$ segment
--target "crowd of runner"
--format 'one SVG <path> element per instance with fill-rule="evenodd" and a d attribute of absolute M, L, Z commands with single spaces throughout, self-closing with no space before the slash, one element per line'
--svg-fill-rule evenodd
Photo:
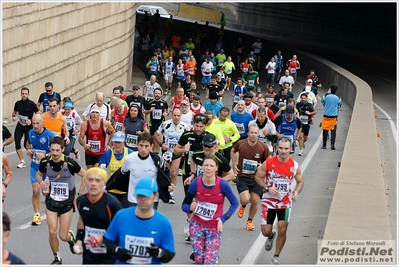
<path fill-rule="evenodd" d="M 152 264 L 169 262 L 175 256 L 174 238 L 170 221 L 166 216 L 157 211 L 159 201 L 169 204 L 177 204 L 173 193 L 177 184 L 183 183 L 185 199 L 178 199 L 182 212 L 187 214 L 184 230 L 186 241 L 192 244 L 192 254 L 188 256 L 198 264 L 218 264 L 223 226 L 235 212 L 240 219 L 248 212 L 244 228 L 254 232 L 256 224 L 253 220 L 260 205 L 261 209 L 260 231 L 267 237 L 265 249 L 270 251 L 276 238 L 276 248 L 271 264 L 279 264 L 279 255 L 284 245 L 293 201 L 297 200 L 305 183 L 300 168 L 293 155 L 303 156 L 318 101 L 318 90 L 321 85 L 313 69 L 306 78 L 305 86 L 295 100 L 293 90 L 300 65 L 296 55 L 285 62 L 280 50 L 265 64 L 261 64 L 262 43 L 260 37 L 252 44 L 248 55 L 240 37 L 234 45 L 234 55 L 224 54 L 224 25 L 217 32 L 217 43 L 210 50 L 209 22 L 202 26 L 195 23 L 192 28 L 192 36 L 183 44 L 178 32 L 173 30 L 174 22 L 172 16 L 166 22 L 164 43 L 148 36 L 148 28 L 159 24 L 156 18 L 147 24 L 147 15 L 139 26 L 140 49 L 147 57 L 148 80 L 143 86 L 133 85 L 131 94 L 125 93 L 124 86 L 115 86 L 108 101 L 102 91 L 93 95 L 94 100 L 81 115 L 74 108 L 74 101 L 69 97 L 61 97 L 50 81 L 36 103 L 29 99 L 30 88 L 21 88 L 21 99 L 15 103 L 12 118 L 17 125 L 13 136 L 3 124 L 3 148 L 14 142 L 19 161 L 16 168 L 24 168 L 29 165 L 32 190 L 33 226 L 41 226 L 42 220 L 40 196 L 44 194 L 50 245 L 54 259 L 51 264 L 62 264 L 58 238 L 69 245 L 72 254 L 82 255 L 82 264 L 111 264 L 115 263 Z M 335 145 L 338 109 L 342 104 L 334 84 L 320 100 L 325 107 L 321 127 L 323 131 L 323 150 L 329 138 L 334 151 Z M 6 189 L 12 178 L 12 165 L 3 151 L 3 202 L 6 197 Z M 17 257 L 11 253 L 6 259 L 3 252 L 3 263 L 17 261 Z M 76 209 L 79 217 L 76 229 L 70 225 Z M 3 213 L 3 234 L 11 229 Z M 79 163 L 81 156 L 76 146 L 83 148 L 85 166 Z M 268 82 L 264 94 L 259 86 L 260 80 Z M 80 188 L 75 187 L 75 175 L 81 176 Z M 162 95 L 171 95 L 172 89 L 176 92 L 167 103 Z M 239 199 L 233 194 L 232 183 L 236 183 Z M 227 210 L 223 209 L 225 198 L 231 203 Z M 194 77 L 201 77 L 201 86 L 197 87 Z M 225 94 L 231 94 L 233 102 L 227 103 Z M 267 74 L 262 78 L 260 68 L 264 65 Z M 232 73 L 239 73 L 239 78 L 233 82 Z M 278 220 L 277 229 L 273 229 L 274 218 Z M 27 154 L 23 154 L 21 140 Z M 158 34 L 159 29 L 150 29 Z"/>

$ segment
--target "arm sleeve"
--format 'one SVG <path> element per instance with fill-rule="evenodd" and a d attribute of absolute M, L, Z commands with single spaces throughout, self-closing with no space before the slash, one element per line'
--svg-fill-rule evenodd
<path fill-rule="evenodd" d="M 220 183 L 222 193 L 224 194 L 231 204 L 230 207 L 226 213 L 229 217 L 233 216 L 235 211 L 237 208 L 239 204 L 238 201 L 233 192 L 227 181 L 223 180 L 221 180 L 221 185 Z M 220 218 L 224 224 L 227 219 L 228 218 L 224 215 L 223 215 Z"/>

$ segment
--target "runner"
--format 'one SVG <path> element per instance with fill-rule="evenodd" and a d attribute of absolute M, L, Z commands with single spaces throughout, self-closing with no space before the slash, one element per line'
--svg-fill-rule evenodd
<path fill-rule="evenodd" d="M 53 132 L 56 136 L 60 136 L 64 135 L 63 141 L 64 140 L 66 144 L 70 143 L 69 137 L 69 133 L 66 119 L 59 111 L 59 106 L 57 102 L 57 99 L 53 98 L 49 100 L 48 105 L 49 111 L 43 113 L 44 122 L 43 123 L 43 127 Z"/>
<path fill-rule="evenodd" d="M 298 163 L 292 159 L 289 155 L 291 148 L 291 139 L 284 137 L 279 140 L 277 146 L 278 154 L 275 156 L 266 160 L 266 162 L 259 167 L 255 175 L 255 179 L 258 185 L 264 189 L 261 202 L 262 209 L 261 216 L 261 231 L 264 237 L 268 237 L 265 243 L 266 252 L 272 249 L 274 240 L 277 235 L 275 253 L 270 264 L 279 264 L 279 256 L 285 243 L 287 229 L 291 213 L 292 201 L 296 201 L 304 185 L 304 181 L 300 167 Z M 272 228 L 276 217 L 278 221 L 278 233 Z M 292 183 L 295 178 L 296 183 L 296 187 L 292 193 Z"/>
<path fill-rule="evenodd" d="M 10 144 L 14 141 L 14 137 L 9 130 L 5 125 L 2 125 L 2 152 L 5 152 L 5 146 L 9 145 Z"/>
<path fill-rule="evenodd" d="M 277 134 L 278 139 L 282 139 L 280 138 L 285 137 L 290 138 L 292 146 L 290 153 L 290 157 L 294 158 L 295 148 L 298 144 L 296 142 L 302 131 L 302 124 L 300 119 L 296 116 L 294 116 L 294 107 L 292 106 L 287 106 L 284 114 L 277 116 L 274 122 L 275 126 L 276 126 Z"/>
<path fill-rule="evenodd" d="M 306 93 L 302 93 L 300 96 L 302 101 L 298 103 L 297 102 L 296 107 L 299 112 L 300 119 L 302 124 L 302 130 L 300 135 L 299 136 L 299 145 L 300 151 L 297 156 L 302 156 L 303 154 L 303 149 L 305 148 L 305 144 L 308 139 L 309 132 L 310 128 L 310 118 L 316 114 L 316 112 L 313 105 L 312 104 L 308 102 L 308 97 Z"/>
<path fill-rule="evenodd" d="M 67 242 L 72 253 L 75 242 L 75 233 L 70 229 L 73 213 L 76 210 L 74 205 L 76 192 L 75 183 L 75 173 L 82 177 L 80 188 L 77 195 L 82 194 L 85 188 L 85 184 L 84 179 L 86 172 L 78 163 L 71 158 L 63 155 L 64 145 L 64 141 L 59 137 L 54 137 L 50 142 L 50 152 L 49 156 L 44 158 L 40 161 L 40 165 L 36 175 L 36 179 L 43 189 L 49 191 L 45 197 L 47 222 L 49 230 L 49 238 L 50 246 L 54 256 L 54 261 L 50 264 L 55 265 L 62 264 L 62 259 L 59 250 L 59 242 L 57 238 L 57 232 L 59 232 L 59 236 L 62 241 Z M 42 179 L 44 174 L 49 178 L 50 185 L 46 184 Z"/>
<path fill-rule="evenodd" d="M 172 183 L 176 185 L 177 183 L 177 167 L 172 168 L 172 165 L 176 166 L 180 166 L 181 159 L 181 155 L 174 154 L 174 148 L 177 144 L 182 134 L 186 131 L 190 130 L 191 126 L 182 121 L 181 120 L 181 113 L 179 109 L 175 109 L 172 113 L 172 119 L 167 120 L 162 123 L 157 130 L 154 136 L 158 144 L 162 144 L 162 154 L 164 159 L 166 163 L 166 167 L 171 170 L 171 175 Z M 169 204 L 175 204 L 172 192 L 170 195 Z"/>
<path fill-rule="evenodd" d="M 39 167 L 40 161 L 50 152 L 49 148 L 50 141 L 55 135 L 54 133 L 48 130 L 43 127 L 43 123 L 44 119 L 42 114 L 35 114 L 32 119 L 33 129 L 29 130 L 27 149 L 27 155 L 31 157 L 30 174 L 30 179 L 32 187 L 32 204 L 34 212 L 33 215 L 32 225 L 37 226 L 41 224 L 41 219 L 40 212 L 41 208 L 40 193 L 40 185 L 37 179 L 37 174 Z"/>
<path fill-rule="evenodd" d="M 275 125 L 274 124 L 271 120 L 267 118 L 266 111 L 267 110 L 263 107 L 264 108 L 259 108 L 257 112 L 257 119 L 249 122 L 248 127 L 254 125 L 256 125 L 259 129 L 259 131 L 258 140 L 266 144 L 269 149 L 270 153 L 272 154 L 274 150 L 273 145 L 276 139 L 276 134 L 277 134 Z"/>
<path fill-rule="evenodd" d="M 286 66 L 288 67 L 290 74 L 293 78 L 294 82 L 292 86 L 294 85 L 297 78 L 297 73 L 300 68 L 300 64 L 298 60 L 297 59 L 297 55 L 293 55 L 292 58 L 287 61 Z"/>
<path fill-rule="evenodd" d="M 222 66 L 226 71 L 226 76 L 227 88 L 231 89 L 230 88 L 232 74 L 232 72 L 236 70 L 234 62 L 232 62 L 232 58 L 233 57 L 229 56 L 227 57 L 227 61 L 224 62 Z"/>
<path fill-rule="evenodd" d="M 145 132 L 149 132 L 147 125 L 147 123 L 145 122 L 143 113 L 140 108 L 136 105 L 132 104 L 129 109 L 129 113 L 127 115 L 124 120 L 123 130 L 122 131 L 127 134 L 126 135 L 125 145 L 134 151 L 138 151 L 138 137 L 141 133 Z M 160 91 L 157 90 L 158 94 L 160 95 Z"/>
<path fill-rule="evenodd" d="M 128 154 L 132 154 L 133 150 L 129 148 L 124 146 L 124 144 L 126 137 L 124 133 L 119 131 L 113 135 L 112 140 L 112 148 L 105 151 L 100 160 L 99 164 L 102 169 L 108 169 L 111 176 L 122 166 Z M 112 189 L 107 191 L 116 197 L 121 203 L 123 208 L 128 207 L 127 195 L 127 191 L 123 191 Z"/>
<path fill-rule="evenodd" d="M 116 99 L 114 105 L 114 107 L 111 112 L 111 122 L 115 131 L 121 131 L 123 128 L 124 124 L 124 120 L 128 112 L 129 108 L 126 106 L 122 105 L 121 99 Z"/>
<path fill-rule="evenodd" d="M 140 88 L 138 85 L 134 85 L 132 88 L 132 95 L 129 95 L 126 99 L 126 101 L 129 107 L 134 103 L 138 105 L 140 109 L 143 109 L 145 105 L 146 101 L 144 97 L 140 95 L 139 94 Z"/>
<path fill-rule="evenodd" d="M 193 218 L 190 223 L 190 232 L 191 242 L 194 252 L 194 259 L 197 264 L 216 264 L 221 240 L 221 234 L 223 230 L 223 224 L 232 216 L 238 205 L 238 202 L 231 189 L 228 182 L 215 175 L 218 168 L 218 160 L 211 156 L 205 156 L 203 164 L 203 176 L 193 181 L 189 188 L 182 205 L 182 210 L 187 213 L 194 213 Z M 230 207 L 226 213 L 223 213 L 224 198 L 226 197 L 230 201 Z"/>
<path fill-rule="evenodd" d="M 247 131 L 248 123 L 254 119 L 251 114 L 245 111 L 245 104 L 244 100 L 239 100 L 237 104 L 237 112 L 232 113 L 231 115 L 231 119 L 235 124 L 240 134 L 240 140 L 248 138 L 247 137 Z"/>
<path fill-rule="evenodd" d="M 2 199 L 3 203 L 6 196 L 6 190 L 8 186 L 12 179 L 13 174 L 10 161 L 7 155 L 3 152 L 2 153 Z"/>
<path fill-rule="evenodd" d="M 167 94 L 170 95 L 171 93 L 172 84 L 173 80 L 173 75 L 177 74 L 176 73 L 176 65 L 173 61 L 173 57 L 171 56 L 169 56 L 167 62 L 166 61 L 163 65 L 164 79 L 166 84 L 165 93 L 163 94 Z"/>
<path fill-rule="evenodd" d="M 103 237 L 112 220 L 117 212 L 122 209 L 121 203 L 113 196 L 104 191 L 107 174 L 105 170 L 95 167 L 94 167 L 86 171 L 85 182 L 88 193 L 85 194 L 78 197 L 76 205 L 79 212 L 79 219 L 77 225 L 76 243 L 73 249 L 75 254 L 79 255 L 83 254 L 83 260 L 82 264 L 114 264 L 117 258 L 114 254 L 108 253 L 105 244 L 103 244 Z"/>
<path fill-rule="evenodd" d="M 233 121 L 231 121 L 228 117 L 230 112 L 229 108 L 225 107 L 223 107 L 220 111 L 218 118 L 214 120 L 214 123 L 220 127 L 222 131 L 223 136 L 225 140 L 225 145 L 221 145 L 219 146 L 219 150 L 223 156 L 227 159 L 229 163 L 231 158 L 230 153 L 234 143 L 239 140 L 240 136 L 239 132 L 236 126 Z"/>
<path fill-rule="evenodd" d="M 81 146 L 85 149 L 85 162 L 88 169 L 92 167 L 98 167 L 100 159 L 105 150 L 111 148 L 111 143 L 112 137 L 115 131 L 110 122 L 100 118 L 100 109 L 96 106 L 92 106 L 90 113 L 90 119 L 83 122 L 80 129 L 79 142 Z M 106 147 L 106 140 L 108 134 L 108 144 Z"/>
<path fill-rule="evenodd" d="M 155 75 L 151 75 L 149 81 L 146 81 L 145 85 L 143 87 L 143 96 L 145 97 L 146 101 L 148 101 L 154 98 L 154 89 L 157 88 L 161 88 L 161 90 L 162 90 L 161 86 L 156 81 L 156 77 Z"/>
<path fill-rule="evenodd" d="M 237 81 L 236 85 L 234 87 L 232 94 L 233 98 L 233 102 L 232 109 L 234 109 L 237 104 L 240 100 L 244 100 L 244 97 L 247 92 L 248 94 L 248 90 L 244 84 L 243 86 L 243 81 L 245 81 L 241 78 L 238 78 Z"/>
<path fill-rule="evenodd" d="M 16 152 L 20 161 L 16 168 L 22 168 L 26 167 L 26 165 L 21 146 L 21 141 L 24 136 L 24 146 L 27 150 L 28 137 L 28 133 L 32 128 L 32 118 L 34 114 L 39 112 L 37 105 L 33 101 L 29 99 L 29 89 L 24 86 L 21 90 L 21 100 L 18 100 L 14 105 L 14 110 L 12 114 L 12 121 L 17 122 L 17 124 L 14 132 L 15 140 L 15 146 Z"/>
<path fill-rule="evenodd" d="M 259 74 L 256 70 L 255 72 L 252 66 L 251 68 L 251 66 L 248 68 L 248 72 L 245 72 L 242 76 L 243 83 L 248 90 L 249 91 L 255 91 L 255 89 L 258 96 L 259 93 L 261 93 L 256 90 L 256 85 L 257 86 L 260 84 L 259 79 Z M 253 63 L 252 65 L 253 66 Z"/>
<path fill-rule="evenodd" d="M 76 136 L 79 132 L 80 126 L 83 122 L 77 111 L 74 108 L 73 102 L 71 101 L 66 101 L 65 100 L 63 109 L 61 113 L 65 118 L 67 122 L 67 125 L 69 134 L 69 138 L 70 142 L 66 146 L 64 151 L 64 155 L 69 156 L 70 152 L 74 152 L 76 160 L 80 160 L 80 155 L 79 151 L 75 148 L 74 147 L 76 140 Z M 65 138 L 65 136 L 62 137 Z"/>
<path fill-rule="evenodd" d="M 137 206 L 120 210 L 113 219 L 104 236 L 104 242 L 109 252 L 114 254 L 117 258 L 116 264 L 130 263 L 131 264 L 155 264 L 166 263 L 172 260 L 175 254 L 174 241 L 172 227 L 168 218 L 153 208 L 154 201 L 158 198 L 158 187 L 156 182 L 152 178 L 146 177 L 142 177 L 138 182 L 134 192 L 134 197 L 138 199 Z"/>
<path fill-rule="evenodd" d="M 43 102 L 43 113 L 49 111 L 49 107 L 48 107 L 50 99 L 55 98 L 57 99 L 57 104 L 59 105 L 61 102 L 61 96 L 59 93 L 55 92 L 53 88 L 53 84 L 50 82 L 46 82 L 45 85 L 45 92 L 41 93 L 38 100 L 37 104 L 36 104 L 38 109 L 40 110 L 40 107 Z"/>
<path fill-rule="evenodd" d="M 263 190 L 256 182 L 254 178 L 257 168 L 271 155 L 267 146 L 263 143 L 258 141 L 259 129 L 256 125 L 253 125 L 248 128 L 248 139 L 239 141 L 236 143 L 231 151 L 231 156 L 234 172 L 237 177 L 237 189 L 240 196 L 240 206 L 237 214 L 240 219 L 244 216 L 246 205 L 251 202 L 251 204 L 246 225 L 246 229 L 252 232 L 255 228 L 252 220 L 255 216 L 258 209 L 258 203 Z"/>
<path fill-rule="evenodd" d="M 100 119 L 104 119 L 105 120 L 110 121 L 111 117 L 111 109 L 109 105 L 105 103 L 105 97 L 103 92 L 97 92 L 95 98 L 96 102 L 89 104 L 83 113 L 83 120 L 87 120 L 90 119 L 91 111 L 94 106 L 98 107 L 100 111 Z"/>

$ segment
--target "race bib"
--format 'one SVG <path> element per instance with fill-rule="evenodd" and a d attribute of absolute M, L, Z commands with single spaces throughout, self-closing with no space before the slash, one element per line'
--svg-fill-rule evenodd
<path fill-rule="evenodd" d="M 150 69 L 152 72 L 156 72 L 157 71 L 157 67 L 153 65 L 152 65 Z"/>
<path fill-rule="evenodd" d="M 198 202 L 197 206 L 194 212 L 197 216 L 206 221 L 212 220 L 214 215 L 216 212 L 218 205 L 216 204 L 205 202 Z"/>
<path fill-rule="evenodd" d="M 184 74 L 184 73 L 183 69 L 178 69 L 177 74 L 179 76 L 183 76 Z"/>
<path fill-rule="evenodd" d="M 179 139 L 177 138 L 168 138 L 167 145 L 168 143 L 168 150 L 172 152 L 174 151 L 174 148 L 177 144 Z"/>
<path fill-rule="evenodd" d="M 221 59 L 219 61 L 218 59 L 218 64 L 221 65 L 225 62 L 223 61 L 225 60 Z"/>
<path fill-rule="evenodd" d="M 228 68 L 227 70 L 226 68 L 226 73 L 229 74 L 233 73 L 232 72 L 232 68 Z"/>
<path fill-rule="evenodd" d="M 254 86 L 255 84 L 255 80 L 249 80 L 248 83 L 249 86 Z"/>
<path fill-rule="evenodd" d="M 69 197 L 69 190 L 68 183 L 60 182 L 51 182 L 51 189 L 50 196 L 53 200 L 58 201 L 64 201 L 68 199 Z"/>
<path fill-rule="evenodd" d="M 242 48 L 237 48 L 237 53 L 242 53 Z"/>
<path fill-rule="evenodd" d="M 162 109 L 154 109 L 152 112 L 152 118 L 156 120 L 160 120 L 162 117 Z"/>
<path fill-rule="evenodd" d="M 284 101 L 280 101 L 278 105 L 279 108 L 284 107 L 286 106 L 286 102 Z"/>
<path fill-rule="evenodd" d="M 203 170 L 202 166 L 198 165 L 197 166 L 197 177 L 201 177 L 200 176 L 202 177 L 203 175 Z"/>
<path fill-rule="evenodd" d="M 248 68 L 243 68 L 243 72 L 248 72 Z"/>
<path fill-rule="evenodd" d="M 85 226 L 85 239 L 89 239 L 91 235 L 97 236 L 101 236 L 105 235 L 106 230 L 104 229 L 93 228 L 91 227 Z M 103 244 L 97 247 L 91 247 L 90 245 L 90 252 L 97 254 L 106 254 L 107 252 L 105 244 Z M 86 248 L 87 250 L 87 247 Z"/>
<path fill-rule="evenodd" d="M 26 120 L 27 122 L 28 118 L 27 116 L 18 115 L 18 121 L 21 125 L 26 126 L 27 126 Z"/>
<path fill-rule="evenodd" d="M 192 160 L 192 158 L 194 151 L 189 151 L 188 153 L 188 157 L 187 164 L 190 165 Z"/>
<path fill-rule="evenodd" d="M 300 119 L 302 123 L 303 124 L 307 125 L 308 123 L 308 116 L 306 115 L 300 115 Z"/>
<path fill-rule="evenodd" d="M 287 180 L 279 179 L 278 180 L 278 181 L 274 183 L 274 187 L 276 187 L 280 194 L 281 193 L 287 193 L 289 190 L 289 182 Z"/>
<path fill-rule="evenodd" d="M 45 112 L 49 112 L 50 109 L 48 105 L 46 106 L 45 107 Z"/>
<path fill-rule="evenodd" d="M 296 68 L 290 68 L 290 73 L 292 74 L 296 73 Z"/>
<path fill-rule="evenodd" d="M 240 134 L 246 133 L 245 132 L 245 130 L 244 123 L 235 123 L 236 126 Z"/>
<path fill-rule="evenodd" d="M 254 174 L 256 172 L 258 164 L 258 162 L 254 160 L 244 159 L 243 158 L 242 169 L 242 173 L 245 174 Z"/>
<path fill-rule="evenodd" d="M 36 155 L 39 154 L 45 154 L 47 153 L 43 150 L 41 150 L 33 149 L 32 162 L 37 163 L 35 164 L 40 164 L 40 160 L 36 158 Z"/>
<path fill-rule="evenodd" d="M 151 246 L 149 245 L 154 242 L 154 238 L 142 237 L 133 236 L 129 235 L 126 235 L 125 240 L 125 249 L 128 250 L 130 255 L 132 255 L 132 258 L 127 261 L 128 263 L 133 264 L 138 264 L 142 265 L 147 264 L 151 264 L 152 260 L 152 258 L 149 253 L 147 249 Z"/>
<path fill-rule="evenodd" d="M 118 131 L 122 131 L 123 127 L 123 123 L 119 122 L 115 122 L 115 130 Z"/>
<path fill-rule="evenodd" d="M 89 150 L 94 153 L 95 153 L 100 151 L 100 145 L 101 147 L 100 141 L 98 141 L 88 140 L 88 143 L 90 147 Z"/>
<path fill-rule="evenodd" d="M 138 136 L 136 135 L 131 134 L 127 134 L 126 137 L 126 145 L 131 148 L 137 148 L 137 142 Z"/>
<path fill-rule="evenodd" d="M 72 121 L 68 120 L 67 121 L 67 126 L 68 130 L 72 130 L 74 126 L 74 123 Z"/>

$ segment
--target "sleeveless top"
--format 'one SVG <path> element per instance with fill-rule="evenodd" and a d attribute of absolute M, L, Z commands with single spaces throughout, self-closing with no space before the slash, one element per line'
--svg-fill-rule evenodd
<path fill-rule="evenodd" d="M 49 130 L 53 132 L 56 136 L 60 136 L 61 137 L 63 122 L 62 124 L 63 115 L 59 113 L 58 112 L 58 117 L 54 120 L 50 118 L 49 112 L 45 112 L 43 115 L 44 119 L 43 126 L 44 127 Z"/>
<path fill-rule="evenodd" d="M 90 124 L 90 120 L 87 120 L 86 142 L 91 147 L 87 150 L 85 150 L 85 153 L 95 156 L 103 154 L 106 148 L 105 142 L 106 140 L 106 133 L 104 129 L 103 119 L 100 119 L 100 124 L 99 128 L 95 130 L 91 128 Z"/>

